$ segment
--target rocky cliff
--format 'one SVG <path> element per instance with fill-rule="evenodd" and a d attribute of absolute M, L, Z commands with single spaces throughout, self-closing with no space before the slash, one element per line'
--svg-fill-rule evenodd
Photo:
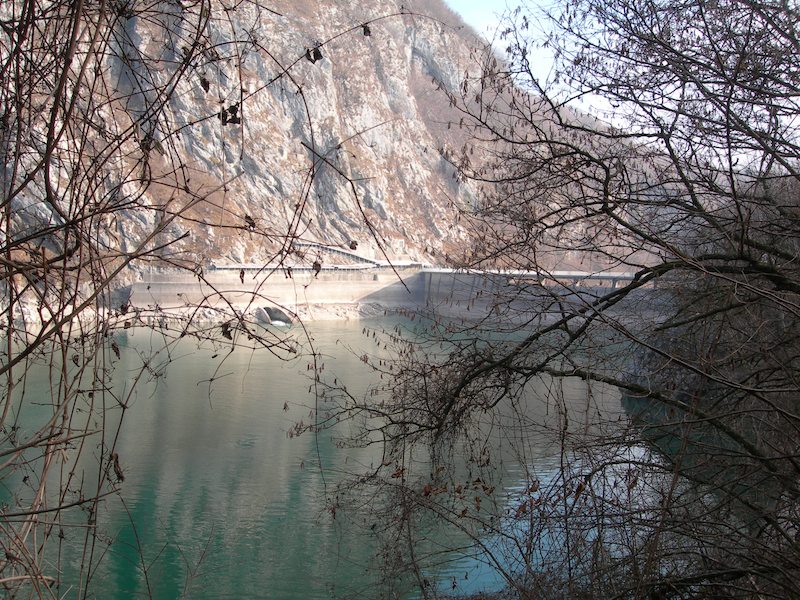
<path fill-rule="evenodd" d="M 383 0 L 367 3 L 274 0 L 266 10 L 256 3 L 242 2 L 234 7 L 212 2 L 199 17 L 209 21 L 199 37 L 190 28 L 197 20 L 176 15 L 156 20 L 135 13 L 120 23 L 123 59 L 108 61 L 120 100 L 108 104 L 106 117 L 118 128 L 132 127 L 138 143 L 147 142 L 145 167 L 151 180 L 140 201 L 161 208 L 164 214 L 180 215 L 160 237 L 188 234 L 179 244 L 185 259 L 200 255 L 208 262 L 258 263 L 276 261 L 292 239 L 350 246 L 357 243 L 359 252 L 375 257 L 412 258 L 437 264 L 445 253 L 463 245 L 466 233 L 456 225 L 456 207 L 470 205 L 474 193 L 441 155 L 442 148 L 462 145 L 459 118 L 437 86 L 457 89 L 470 63 L 470 50 L 478 42 L 441 0 L 417 3 Z M 153 112 L 153 89 L 168 90 L 163 109 Z M 136 232 L 138 222 L 116 221 L 121 236 Z M 164 217 L 150 212 L 151 222 Z M 128 181 L 127 196 L 136 194 Z M 196 10 L 184 1 L 183 11 Z"/>

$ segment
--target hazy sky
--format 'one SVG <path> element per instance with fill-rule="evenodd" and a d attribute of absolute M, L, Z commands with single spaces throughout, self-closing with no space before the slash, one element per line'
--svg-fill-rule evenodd
<path fill-rule="evenodd" d="M 460 14 L 465 21 L 486 37 L 491 38 L 496 29 L 498 21 L 497 16 L 522 4 L 534 11 L 542 7 L 558 12 L 559 0 L 445 0 L 452 10 Z M 551 72 L 553 61 L 550 51 L 532 45 L 530 57 L 532 70 L 542 82 L 547 80 Z M 588 111 L 600 111 L 595 114 L 611 119 L 608 112 L 611 108 L 608 103 L 596 96 L 588 96 L 583 100 L 573 104 L 579 108 Z"/>
<path fill-rule="evenodd" d="M 556 5 L 555 0 L 445 0 L 452 10 L 460 14 L 464 20 L 480 33 L 491 40 L 497 28 L 499 16 L 523 4 L 531 11 L 536 11 L 540 7 L 551 7 Z M 552 57 L 550 52 L 532 45 L 531 66 L 539 78 L 546 79 L 552 66 Z"/>
<path fill-rule="evenodd" d="M 445 0 L 450 7 L 461 15 L 464 20 L 480 33 L 486 35 L 489 26 L 493 32 L 497 23 L 497 19 L 496 15 L 501 14 L 506 11 L 506 0 Z M 513 1 L 511 4 L 516 5 Z"/>

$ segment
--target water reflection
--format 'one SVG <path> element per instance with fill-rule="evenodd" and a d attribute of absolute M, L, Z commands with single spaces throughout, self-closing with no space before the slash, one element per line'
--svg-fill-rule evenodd
<path fill-rule="evenodd" d="M 554 380 L 545 377 L 531 381 L 521 397 L 503 405 L 480 426 L 492 456 L 489 468 L 476 469 L 474 463 L 463 465 L 455 483 L 464 482 L 469 508 L 463 521 L 456 520 L 456 531 L 450 534 L 449 548 L 464 548 L 460 551 L 450 551 L 439 566 L 426 572 L 437 592 L 446 597 L 496 592 L 508 587 L 507 575 L 523 579 L 526 568 L 538 568 L 555 557 L 546 555 L 562 553 L 561 541 L 548 538 L 548 527 L 537 523 L 537 530 L 542 537 L 526 548 L 531 532 L 533 513 L 532 507 L 522 512 L 521 506 L 542 494 L 532 493 L 534 489 L 552 497 L 564 484 L 562 473 L 580 471 L 582 456 L 573 451 L 578 446 L 614 443 L 609 433 L 618 433 L 620 425 L 627 421 L 621 407 L 619 390 L 603 385 L 591 384 L 576 378 Z M 481 484 L 475 485 L 476 477 L 482 478 Z M 456 516 L 461 505 L 456 505 Z"/>
<path fill-rule="evenodd" d="M 240 350 L 227 355 L 213 382 L 208 381 L 224 349 L 194 348 L 188 342 L 179 349 L 185 356 L 170 363 L 164 380 L 137 389 L 127 413 L 117 450 L 125 470 L 124 503 L 107 502 L 103 523 L 114 541 L 95 578 L 103 597 L 127 598 L 142 594 L 161 598 L 328 598 L 332 588 L 346 593 L 371 556 L 368 542 L 342 529 L 327 509 L 323 475 L 360 451 L 338 452 L 331 438 L 332 434 L 289 436 L 296 422 L 313 419 L 305 358 L 286 363 Z M 147 332 L 140 331 L 128 338 L 124 354 L 136 362 L 132 351 L 150 345 Z M 346 331 L 334 326 L 318 333 L 320 348 Z M 345 372 L 351 357 L 347 353 L 328 359 L 343 362 Z M 353 378 L 369 376 L 350 369 Z"/>
<path fill-rule="evenodd" d="M 91 582 L 98 598 L 254 598 L 309 599 L 337 597 L 374 598 L 380 593 L 381 565 L 375 562 L 376 538 L 369 523 L 335 504 L 336 486 L 348 476 L 381 463 L 381 448 L 341 448 L 336 439 L 349 433 L 345 423 L 316 434 L 292 435 L 296 423 L 314 421 L 316 408 L 306 356 L 287 362 L 239 349 L 229 353 L 226 347 L 200 347 L 187 339 L 171 349 L 168 362 L 164 357 L 149 358 L 163 343 L 153 332 L 132 329 L 118 339 L 122 355 L 114 374 L 119 397 L 131 392 L 116 448 L 125 477 L 122 496 L 104 500 L 97 522 L 101 533 L 94 557 L 100 559 Z M 579 380 L 543 381 L 537 382 L 523 400 L 485 424 L 498 485 L 494 510 L 500 515 L 510 512 L 521 488 L 534 478 L 545 480 L 558 470 L 558 441 L 551 436 L 568 408 L 571 430 L 590 434 L 597 414 L 620 413 L 617 392 L 590 388 Z M 322 364 L 356 395 L 363 394 L 376 376 L 352 349 L 365 347 L 361 323 L 315 323 L 311 331 Z M 503 583 L 481 556 L 449 553 L 427 574 L 441 588 L 470 593 L 499 587 Z M 440 549 L 465 545 L 463 531 L 432 528 L 426 537 Z M 81 556 L 73 552 L 65 569 L 61 593 L 75 592 Z M 141 372 L 143 356 L 148 360 L 148 375 L 134 388 L 130 381 Z M 80 530 L 69 530 L 67 543 L 77 544 L 84 538 Z M 113 407 L 107 428 L 110 432 L 123 410 Z M 95 477 L 92 457 L 86 459 L 86 478 Z M 454 478 L 470 479 L 469 472 L 453 473 Z M 568 406 L 554 402 L 556 397 L 567 399 Z"/>

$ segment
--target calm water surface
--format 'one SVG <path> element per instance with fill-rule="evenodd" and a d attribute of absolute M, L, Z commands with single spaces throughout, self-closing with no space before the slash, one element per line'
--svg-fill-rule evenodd
<path fill-rule="evenodd" d="M 144 356 L 162 343 L 152 332 L 136 329 L 119 338 L 122 357 L 114 375 L 119 390 L 134 389 L 116 448 L 125 477 L 121 498 L 108 498 L 97 518 L 102 532 L 95 556 L 102 557 L 91 584 L 97 598 L 247 598 L 302 599 L 379 597 L 380 569 L 373 559 L 376 547 L 368 527 L 351 527 L 347 516 L 329 511 L 331 492 L 342 478 L 380 462 L 380 448 L 354 449 L 340 447 L 335 441 L 348 433 L 346 424 L 317 435 L 292 436 L 293 425 L 313 419 L 314 396 L 308 392 L 311 380 L 307 357 L 285 363 L 267 354 L 199 347 L 188 340 L 175 348 L 164 377 L 130 386 Z M 333 373 L 356 394 L 366 389 L 376 377 L 348 347 L 362 348 L 371 343 L 362 333 L 365 322 L 313 324 L 312 335 L 327 373 Z M 500 586 L 503 582 L 473 559 L 453 557 L 435 576 L 445 583 L 457 582 L 457 591 L 472 592 Z M 506 486 L 511 491 L 527 476 L 532 463 L 545 475 L 558 467 L 545 441 L 521 466 L 518 456 L 499 461 L 508 472 Z M 539 399 L 527 417 L 539 423 L 552 417 L 551 408 Z M 70 595 L 70 574 L 78 571 L 79 556 L 64 566 L 63 594 Z M 587 393 L 579 382 L 572 393 L 579 398 Z M 405 598 L 416 597 L 410 583 Z M 152 368 L 159 372 L 164 365 L 155 361 Z"/>
<path fill-rule="evenodd" d="M 347 529 L 326 510 L 325 485 L 334 485 L 335 473 L 346 466 L 372 462 L 371 451 L 336 448 L 334 437 L 347 432 L 330 431 L 317 435 L 291 436 L 290 431 L 300 421 L 309 422 L 315 398 L 308 392 L 311 381 L 307 358 L 285 363 L 265 353 L 254 354 L 242 349 L 229 354 L 215 374 L 212 370 L 225 350 L 199 349 L 188 343 L 174 354 L 186 353 L 169 365 L 166 377 L 156 386 L 144 386 L 127 412 L 117 451 L 125 470 L 124 507 L 112 502 L 104 519 L 114 542 L 96 577 L 104 598 L 124 598 L 151 593 L 156 598 L 266 598 L 307 599 L 357 595 L 375 579 L 369 572 L 373 546 L 367 536 Z M 353 387 L 367 387 L 371 375 L 359 360 L 336 343 L 339 339 L 359 340 L 361 328 L 330 324 L 314 328 L 315 345 L 324 355 L 325 369 L 343 373 Z M 147 331 L 138 331 L 127 340 L 130 349 L 147 347 Z M 143 548 L 147 579 L 139 555 Z"/>

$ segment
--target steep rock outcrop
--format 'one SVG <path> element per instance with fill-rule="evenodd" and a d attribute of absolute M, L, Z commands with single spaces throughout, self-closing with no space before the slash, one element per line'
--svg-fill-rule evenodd
<path fill-rule="evenodd" d="M 155 122 L 163 154 L 153 152 L 150 167 L 162 174 L 175 173 L 175 188 L 151 186 L 147 193 L 156 205 L 186 188 L 197 201 L 187 202 L 186 220 L 175 228 L 190 227 L 191 235 L 182 243 L 185 248 L 212 261 L 258 262 L 276 260 L 288 237 L 341 245 L 357 239 L 360 251 L 376 256 L 409 257 L 435 262 L 445 252 L 464 243 L 465 233 L 456 225 L 455 206 L 469 204 L 474 190 L 456 179 L 454 170 L 440 154 L 440 149 L 452 144 L 459 119 L 436 83 L 455 90 L 468 67 L 469 45 L 478 43 L 440 2 L 425 2 L 416 7 L 389 0 L 381 0 L 362 7 L 354 3 L 275 1 L 270 6 L 274 13 L 245 2 L 223 15 L 210 15 L 209 36 Z M 126 24 L 128 39 L 149 56 L 178 60 L 181 50 L 170 48 L 171 31 L 143 21 Z M 136 65 L 127 65 L 128 79 L 137 79 Z"/>

